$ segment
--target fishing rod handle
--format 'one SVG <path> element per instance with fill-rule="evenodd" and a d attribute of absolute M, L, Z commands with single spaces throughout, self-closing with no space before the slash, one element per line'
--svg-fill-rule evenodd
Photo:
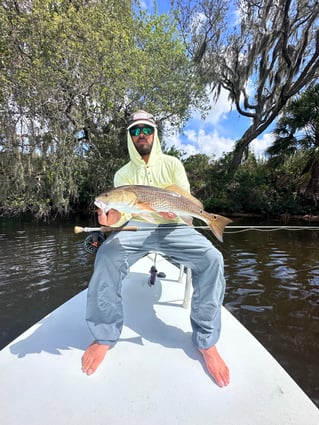
<path fill-rule="evenodd" d="M 105 226 L 101 226 L 100 231 L 102 232 L 119 231 L 137 231 L 138 229 L 138 227 L 136 226 L 127 226 L 117 227 Z"/>

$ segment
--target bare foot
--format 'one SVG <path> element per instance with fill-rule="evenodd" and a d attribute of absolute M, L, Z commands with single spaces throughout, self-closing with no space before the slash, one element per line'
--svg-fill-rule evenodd
<path fill-rule="evenodd" d="M 221 387 L 228 385 L 230 381 L 230 377 L 229 370 L 223 359 L 222 359 L 217 350 L 216 346 L 213 346 L 207 349 L 201 349 L 199 350 L 202 354 L 207 368 L 210 374 L 214 379 L 217 385 Z"/>
<path fill-rule="evenodd" d="M 100 344 L 97 342 L 93 342 L 87 349 L 82 357 L 82 371 L 88 375 L 90 375 L 94 373 L 100 364 L 103 360 L 110 346 L 106 345 Z"/>

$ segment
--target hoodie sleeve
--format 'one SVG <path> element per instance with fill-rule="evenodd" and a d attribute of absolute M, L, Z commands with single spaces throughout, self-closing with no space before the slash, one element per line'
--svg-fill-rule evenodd
<path fill-rule="evenodd" d="M 115 173 L 113 181 L 114 185 L 114 187 L 119 187 L 119 186 L 136 184 L 132 175 L 132 173 L 129 169 L 129 163 L 123 167 Z"/>
<path fill-rule="evenodd" d="M 175 158 L 173 158 L 177 161 L 174 161 L 173 174 L 172 179 L 174 184 L 178 185 L 180 187 L 184 190 L 190 193 L 190 186 L 186 172 L 184 167 L 182 163 L 179 159 Z"/>

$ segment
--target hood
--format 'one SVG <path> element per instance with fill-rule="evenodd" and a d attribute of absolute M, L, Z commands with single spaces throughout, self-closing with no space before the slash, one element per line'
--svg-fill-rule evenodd
<path fill-rule="evenodd" d="M 147 166 L 154 166 L 161 157 L 162 155 L 162 151 L 158 135 L 158 131 L 156 126 L 154 126 L 154 139 L 152 149 Z M 127 143 L 130 160 L 135 164 L 139 166 L 145 165 L 145 163 L 141 156 L 136 149 L 133 142 L 131 137 L 129 131 L 127 131 Z M 139 120 L 135 122 L 134 121 L 134 125 L 139 124 L 150 124 L 150 122 L 146 120 Z"/>

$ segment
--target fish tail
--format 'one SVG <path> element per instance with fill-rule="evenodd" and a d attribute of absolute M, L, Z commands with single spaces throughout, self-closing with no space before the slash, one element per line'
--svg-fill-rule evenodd
<path fill-rule="evenodd" d="M 228 224 L 232 222 L 232 220 L 223 216 L 214 214 L 208 214 L 209 216 L 208 225 L 215 236 L 220 242 L 223 242 L 223 235 L 224 229 Z"/>

